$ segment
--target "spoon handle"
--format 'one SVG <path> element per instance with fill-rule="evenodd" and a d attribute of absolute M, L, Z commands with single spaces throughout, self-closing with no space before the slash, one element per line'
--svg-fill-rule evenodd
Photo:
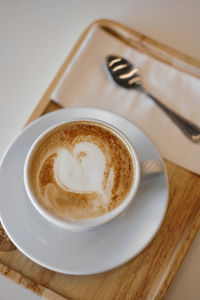
<path fill-rule="evenodd" d="M 144 90 L 143 90 L 166 114 L 170 117 L 170 118 L 179 128 L 192 142 L 197 144 L 200 143 L 200 128 L 196 125 L 194 124 L 190 121 L 181 116 L 170 109 L 162 103 L 156 98 L 152 95 Z"/>

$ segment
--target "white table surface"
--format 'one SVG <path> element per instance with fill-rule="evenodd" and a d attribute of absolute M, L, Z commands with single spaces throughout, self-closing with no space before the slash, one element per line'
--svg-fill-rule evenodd
<path fill-rule="evenodd" d="M 119 21 L 141 32 L 182 52 L 200 60 L 200 20 L 199 16 L 200 8 L 200 0 L 170 0 L 166 1 L 156 0 L 100 0 L 25 0 L 0 0 L 0 91 L 1 95 L 0 102 L 0 135 L 1 139 L 0 148 L 0 156 L 16 134 L 18 133 L 45 91 L 75 42 L 85 28 L 93 21 L 100 18 L 107 18 Z M 200 278 L 200 235 L 199 233 L 164 299 L 169 300 L 200 300 L 200 286 L 198 278 Z M 0 299 L 7 299 L 9 294 L 5 292 L 10 285 L 9 293 L 13 291 L 13 283 L 0 277 Z M 19 294 L 15 291 L 16 299 L 27 299 L 27 295 L 22 287 Z"/>

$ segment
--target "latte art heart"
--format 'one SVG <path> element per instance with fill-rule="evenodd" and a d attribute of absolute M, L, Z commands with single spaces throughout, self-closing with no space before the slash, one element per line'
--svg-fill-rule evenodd
<path fill-rule="evenodd" d="M 75 193 L 94 192 L 104 194 L 103 185 L 104 173 L 106 170 L 106 159 L 103 153 L 95 144 L 86 142 L 82 142 L 77 144 L 74 148 L 72 153 L 66 149 L 60 149 L 55 160 L 54 167 L 54 173 L 56 181 L 60 186 L 70 191 Z"/>
<path fill-rule="evenodd" d="M 134 166 L 133 159 L 127 146 L 118 136 L 105 126 L 89 121 L 75 121 L 57 127 L 41 139 L 34 151 L 30 160 L 29 173 L 29 177 L 32 191 L 40 205 L 44 207 L 47 211 L 56 217 L 68 221 L 80 220 L 98 217 L 116 208 L 126 197 L 132 186 L 134 178 Z"/>

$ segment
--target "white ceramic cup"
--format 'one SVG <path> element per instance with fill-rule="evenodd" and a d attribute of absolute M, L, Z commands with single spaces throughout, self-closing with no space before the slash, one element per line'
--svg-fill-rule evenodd
<path fill-rule="evenodd" d="M 109 124 L 105 122 L 96 119 L 88 118 L 71 119 L 69 122 L 63 122 L 55 125 L 49 128 L 40 135 L 34 142 L 29 150 L 25 160 L 24 169 L 24 179 L 25 189 L 28 196 L 31 202 L 38 212 L 50 222 L 55 225 L 68 230 L 75 231 L 87 231 L 91 230 L 96 229 L 104 224 L 109 222 L 117 217 L 124 212 L 134 198 L 137 192 L 139 185 L 147 181 L 152 180 L 156 176 L 164 172 L 164 168 L 162 162 L 159 160 L 154 160 L 139 162 L 138 156 L 134 147 L 129 140 L 120 130 Z M 123 201 L 114 209 L 106 213 L 101 216 L 84 220 L 72 221 L 65 221 L 58 218 L 54 216 L 44 209 L 37 200 L 32 191 L 31 186 L 29 180 L 29 164 L 30 160 L 35 148 L 41 139 L 51 131 L 60 126 L 75 121 L 90 121 L 94 122 L 98 125 L 103 125 L 113 132 L 127 147 L 133 159 L 134 164 L 135 168 L 134 177 L 133 183 L 129 193 Z"/>

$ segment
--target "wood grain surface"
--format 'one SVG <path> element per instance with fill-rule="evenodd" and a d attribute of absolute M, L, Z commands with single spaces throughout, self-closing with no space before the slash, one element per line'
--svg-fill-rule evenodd
<path fill-rule="evenodd" d="M 4 230 L 0 222 L 0 251 L 11 251 L 15 249 L 16 249 L 15 245 L 11 242 Z"/>
<path fill-rule="evenodd" d="M 18 284 L 34 292 L 40 296 L 51 300 L 62 300 L 67 299 L 65 296 L 65 298 L 56 293 L 49 289 L 26 277 L 8 267 L 0 263 L 0 274 L 1 274 L 14 281 Z"/>
<path fill-rule="evenodd" d="M 20 284 L 23 280 L 25 286 L 31 289 L 38 294 L 44 296 L 49 299 L 62 299 L 61 296 L 70 300 L 121 299 L 125 300 L 132 299 L 136 300 L 143 299 L 147 300 L 154 299 L 162 299 L 166 291 L 173 279 L 194 238 L 200 227 L 200 183 L 199 176 L 194 174 L 179 167 L 172 163 L 165 161 L 167 168 L 169 179 L 170 192 L 169 197 L 169 204 L 165 219 L 159 231 L 151 243 L 136 257 L 127 263 L 113 270 L 101 274 L 85 276 L 75 276 L 60 274 L 46 269 L 34 263 L 22 254 L 19 250 L 15 249 L 7 251 L 0 248 L 0 273 L 13 279 Z M 55 78 L 28 121 L 29 122 L 44 113 L 61 108 L 50 100 L 50 96 L 59 79 L 84 39 L 86 35 L 93 26 L 99 26 L 112 34 L 116 35 L 125 42 L 132 46 L 148 53 L 167 63 L 179 68 L 195 76 L 199 76 L 200 63 L 176 51 L 158 43 L 124 26 L 114 22 L 106 20 L 100 20 L 89 26 L 83 34 L 62 66 Z"/>

